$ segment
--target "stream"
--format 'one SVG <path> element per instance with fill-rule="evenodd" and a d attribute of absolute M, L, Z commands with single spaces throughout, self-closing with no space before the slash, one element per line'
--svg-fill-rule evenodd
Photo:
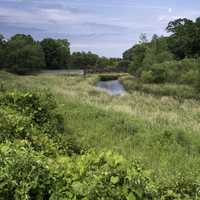
<path fill-rule="evenodd" d="M 108 81 L 99 81 L 97 84 L 97 88 L 102 91 L 106 92 L 111 95 L 114 96 L 123 96 L 125 94 L 125 90 L 123 86 L 120 82 L 119 80 L 112 80 Z"/>

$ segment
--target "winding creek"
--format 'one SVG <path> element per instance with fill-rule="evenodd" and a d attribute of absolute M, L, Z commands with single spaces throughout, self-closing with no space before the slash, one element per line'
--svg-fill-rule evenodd
<path fill-rule="evenodd" d="M 119 80 L 110 80 L 108 81 L 99 81 L 97 84 L 97 89 L 108 93 L 109 95 L 116 96 L 123 96 L 125 94 L 125 90 L 123 86 L 120 82 Z"/>

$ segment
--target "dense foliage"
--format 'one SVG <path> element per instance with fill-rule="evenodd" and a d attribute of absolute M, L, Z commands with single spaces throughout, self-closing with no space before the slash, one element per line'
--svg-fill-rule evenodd
<path fill-rule="evenodd" d="M 122 62 L 120 63 L 121 59 L 117 58 L 111 58 L 101 57 L 97 55 L 90 52 L 75 52 L 70 55 L 70 45 L 67 39 L 58 39 L 46 38 L 41 41 L 36 41 L 29 35 L 17 34 L 7 40 L 0 34 L 0 67 L 4 68 L 8 71 L 13 72 L 19 74 L 26 74 L 43 70 L 48 69 L 52 70 L 57 69 L 83 69 L 92 71 L 105 71 L 107 70 L 126 71 L 126 65 Z"/>
<path fill-rule="evenodd" d="M 0 172 L 1 176 L 0 194 L 0 198 L 5 199 L 61 199 L 65 198 L 70 199 L 96 199 L 104 197 L 110 199 L 142 199 L 154 196 L 154 187 L 150 180 L 140 168 L 135 164 L 132 166 L 120 156 L 109 153 L 102 153 L 99 155 L 93 152 L 89 152 L 82 155 L 69 156 L 69 143 L 62 141 L 66 139 L 63 134 L 63 125 L 62 118 L 56 111 L 55 103 L 50 94 L 44 95 L 40 93 L 14 92 L 7 92 L 0 95 L 0 103 L 1 107 L 0 112 L 0 159 L 1 167 Z"/>
<path fill-rule="evenodd" d="M 17 73 L 26 73 L 41 69 L 45 67 L 45 62 L 43 50 L 38 42 L 34 41 L 32 37 L 28 35 L 22 35 L 18 34 L 12 37 L 11 37 L 9 41 L 4 44 L 4 65 L 8 70 Z"/>
<path fill-rule="evenodd" d="M 199 154 L 200 150 L 199 123 L 199 103 L 185 98 L 199 98 L 193 86 L 200 88 L 199 39 L 199 18 L 195 22 L 185 19 L 181 19 L 169 23 L 167 30 L 173 34 L 168 37 L 159 37 L 154 35 L 150 43 L 143 34 L 140 43 L 124 53 L 124 59 L 108 59 L 92 53 L 77 52 L 70 55 L 69 44 L 67 40 L 45 39 L 41 42 L 37 42 L 30 36 L 17 34 L 6 41 L 0 35 L 0 64 L 15 73 L 27 73 L 41 69 L 79 68 L 96 70 L 106 67 L 123 69 L 125 65 L 137 77 L 129 76 L 124 78 L 117 75 L 99 75 L 100 80 L 112 80 L 120 78 L 127 90 L 136 92 L 125 98 L 115 98 L 102 95 L 91 86 L 87 87 L 86 78 L 60 77 L 56 79 L 45 77 L 38 79 L 29 76 L 20 80 L 20 84 L 34 84 L 28 79 L 33 79 L 38 87 L 45 85 L 56 90 L 55 94 L 60 94 L 64 91 L 66 104 L 58 106 L 53 96 L 46 91 L 29 91 L 20 89 L 8 91 L 4 88 L 4 84 L 0 82 L 0 199 L 48 199 L 53 200 L 74 199 L 94 200 L 92 199 L 141 200 L 146 199 L 177 200 L 200 199 Z M 156 98 L 139 94 L 135 90 L 166 97 Z M 102 146 L 126 154 L 126 159 L 115 152 L 103 150 Z M 98 80 L 89 79 L 90 84 Z M 79 145 L 73 136 L 74 134 L 79 141 Z M 179 100 L 172 98 L 168 96 L 174 96 Z M 97 146 L 96 150 L 90 149 Z M 83 99 L 82 103 L 77 100 Z M 124 110 L 128 113 L 119 112 Z M 70 92 L 66 93 L 67 88 Z M 12 79 L 8 80 L 10 84 Z M 0 78 L 4 78 L 4 74 Z"/>
<path fill-rule="evenodd" d="M 63 40 L 59 39 L 55 40 L 56 39 L 47 38 L 45 39 L 43 39 L 40 43 L 45 55 L 46 65 L 48 69 L 66 69 L 69 65 L 70 55 L 70 51 L 69 44 L 68 40 L 64 39 Z"/>
<path fill-rule="evenodd" d="M 185 19 L 178 19 L 169 23 L 166 29 L 171 35 L 167 37 L 154 35 L 149 43 L 144 34 L 141 41 L 130 49 L 124 52 L 123 59 L 130 62 L 129 67 L 129 71 L 133 74 L 140 78 L 145 82 L 158 83 L 165 83 L 169 82 L 185 84 L 193 84 L 195 87 L 200 77 L 198 74 L 200 67 L 198 59 L 200 50 L 199 42 L 200 28 L 199 18 L 196 19 L 196 21 L 189 20 L 184 18 Z"/>
<path fill-rule="evenodd" d="M 90 200 L 97 199 L 113 199 L 126 200 L 161 199 L 165 200 L 172 199 L 198 199 L 200 186 L 197 178 L 181 176 L 174 180 L 157 180 L 157 176 L 151 171 L 145 169 L 136 161 L 130 161 L 115 153 L 107 151 L 96 152 L 92 150 L 83 151 L 79 151 L 74 141 L 69 140 L 70 130 L 64 126 L 63 118 L 58 112 L 56 103 L 52 95 L 44 91 L 29 92 L 25 91 L 7 91 L 3 90 L 0 94 L 0 165 L 0 199 L 86 199 Z M 165 131 L 163 136 L 154 136 L 154 140 L 158 141 L 167 148 L 170 143 L 170 148 L 178 142 L 180 145 L 185 145 L 187 141 L 182 134 L 173 134 Z M 110 125 L 114 132 L 127 131 L 132 134 L 137 132 L 137 128 L 122 118 L 119 118 L 117 124 Z M 105 119 L 106 115 L 98 111 L 98 119 Z M 71 118 L 74 118 L 71 113 L 66 110 L 66 114 Z"/>
<path fill-rule="evenodd" d="M 169 37 L 169 47 L 176 57 L 180 59 L 187 57 L 199 57 L 200 55 L 200 18 L 198 18 L 194 21 L 185 18 L 181 19 L 178 19 L 169 23 L 166 29 L 169 32 L 173 34 Z"/>
<path fill-rule="evenodd" d="M 121 63 L 121 59 L 117 58 L 112 58 L 100 57 L 97 55 L 90 52 L 84 53 L 86 52 L 75 52 L 73 53 L 72 53 L 70 61 L 70 67 L 74 69 L 84 69 L 89 70 L 92 72 L 100 71 L 101 72 L 109 70 L 112 71 L 126 71 L 127 69 L 123 67 L 126 67 L 127 66 L 123 64 L 125 63 Z"/>

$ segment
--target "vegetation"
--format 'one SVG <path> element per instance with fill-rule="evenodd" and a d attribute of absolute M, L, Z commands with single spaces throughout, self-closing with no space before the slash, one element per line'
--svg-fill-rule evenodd
<path fill-rule="evenodd" d="M 132 76 L 123 76 L 125 77 L 121 77 L 120 79 L 123 84 L 125 88 L 128 92 L 133 93 L 136 91 L 137 91 L 141 92 L 145 94 L 149 94 L 160 97 L 167 96 L 169 96 L 178 99 L 179 101 L 183 101 L 186 99 L 194 99 L 199 100 L 200 97 L 199 94 L 196 89 L 191 85 L 184 84 L 164 83 L 156 84 L 158 83 L 150 83 L 150 79 L 146 77 L 142 80 Z M 152 74 L 151 77 L 149 78 L 152 78 Z M 148 79 L 148 83 L 147 81 Z"/>
<path fill-rule="evenodd" d="M 18 34 L 12 37 L 11 37 L 9 41 L 4 44 L 4 57 L 3 61 L 4 65 L 8 70 L 9 71 L 16 73 L 22 74 L 38 70 L 45 67 L 45 60 L 43 51 L 41 47 L 38 43 L 34 41 L 32 37 L 28 35 L 29 36 L 23 35 Z"/>
<path fill-rule="evenodd" d="M 156 97 L 135 91 L 122 97 L 113 97 L 96 90 L 94 85 L 99 76 L 92 75 L 85 78 L 77 76 L 70 77 L 66 76 L 45 75 L 33 76 L 14 76 L 0 71 L 0 78 L 3 82 L 1 88 L 1 113 L 0 118 L 1 142 L 0 147 L 1 177 L 1 185 L 0 196 L 4 199 L 98 199 L 102 198 L 111 199 L 198 199 L 200 183 L 199 176 L 199 138 L 199 102 L 194 100 L 175 99 L 171 97 Z M 17 87 L 19 91 L 13 91 L 12 87 Z M 127 80 L 128 77 L 120 77 Z M 53 96 L 56 96 L 56 104 Z"/>
<path fill-rule="evenodd" d="M 120 74 L 115 74 L 111 73 L 113 74 L 101 74 L 99 75 L 99 79 L 100 81 L 104 81 L 117 80 L 120 76 Z"/>
<path fill-rule="evenodd" d="M 91 71 L 91 72 L 100 71 L 100 72 L 108 70 L 122 71 L 126 71 L 126 66 L 124 62 L 119 58 L 112 58 L 100 57 L 97 55 L 90 52 L 75 52 L 70 55 L 70 44 L 67 39 L 58 39 L 46 38 L 41 41 L 36 41 L 29 35 L 17 34 L 7 40 L 4 39 L 3 35 L 0 35 L 0 66 L 10 72 L 18 74 L 28 74 L 42 70 L 48 69 L 52 70 L 59 69 L 83 69 Z"/>
<path fill-rule="evenodd" d="M 45 55 L 46 67 L 47 65 L 48 69 L 60 69 L 67 68 L 69 64 L 70 56 L 70 51 L 69 44 L 68 40 L 64 39 L 63 40 L 59 39 L 57 40 L 49 38 L 45 38 L 47 39 L 43 39 L 40 43 Z"/>
<path fill-rule="evenodd" d="M 44 74 L 21 76 L 0 71 L 0 199 L 39 199 L 59 199 L 78 199 L 91 200 L 95 199 L 138 200 L 146 199 L 151 200 L 177 200 L 200 199 L 200 134 L 200 103 L 199 98 L 200 82 L 199 43 L 200 27 L 199 18 L 195 21 L 184 19 L 179 19 L 169 23 L 167 30 L 172 34 L 168 37 L 154 35 L 149 43 L 144 33 L 141 35 L 139 43 L 123 54 L 123 59 L 101 57 L 90 52 L 76 52 L 71 54 L 68 40 L 46 38 L 40 42 L 27 35 L 18 34 L 12 37 L 7 41 L 0 35 L 0 63 L 3 69 L 20 74 L 25 74 L 43 69 L 84 69 L 95 72 L 99 70 L 126 71 L 128 67 L 131 75 L 127 74 L 112 73 L 99 75 L 95 74 L 82 76 L 52 75 Z M 96 90 L 96 82 L 100 80 L 104 81 L 119 79 L 127 90 L 127 94 L 123 96 L 110 96 L 103 92 Z"/>
<path fill-rule="evenodd" d="M 198 85 L 199 75 L 200 66 L 198 57 L 200 52 L 199 41 L 200 27 L 199 18 L 194 21 L 187 19 L 178 19 L 169 23 L 166 29 L 171 35 L 167 37 L 154 35 L 149 43 L 144 34 L 139 44 L 135 45 L 130 49 L 124 52 L 123 59 L 130 62 L 129 67 L 129 71 L 133 74 L 139 78 L 145 83 L 169 83 L 187 84 L 195 86 Z"/>

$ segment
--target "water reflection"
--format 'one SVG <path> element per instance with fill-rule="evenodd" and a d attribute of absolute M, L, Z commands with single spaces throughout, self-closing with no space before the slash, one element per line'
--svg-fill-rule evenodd
<path fill-rule="evenodd" d="M 111 81 L 99 81 L 97 84 L 97 88 L 102 91 L 104 91 L 111 95 L 115 96 L 120 95 L 120 96 L 125 94 L 125 90 L 123 86 L 120 82 L 119 80 L 113 80 Z"/>

